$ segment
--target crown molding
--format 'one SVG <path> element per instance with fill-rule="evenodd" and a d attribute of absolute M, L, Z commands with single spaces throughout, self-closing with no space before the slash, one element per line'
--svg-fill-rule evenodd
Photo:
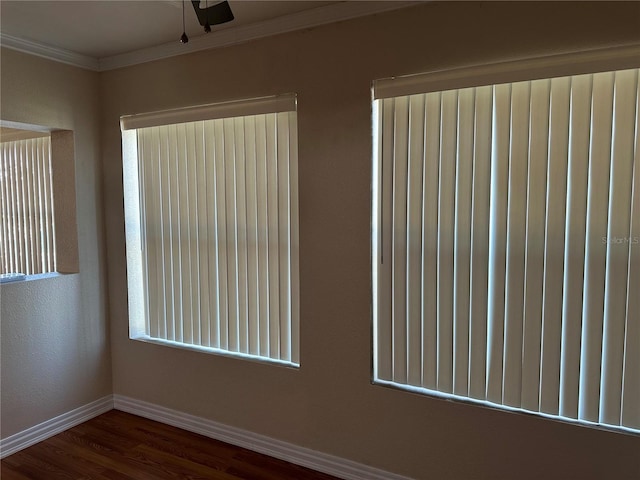
<path fill-rule="evenodd" d="M 81 68 L 94 71 L 99 71 L 99 60 L 95 58 L 67 50 L 16 37 L 0 32 L 0 45 L 7 48 L 40 57 Z"/>
<path fill-rule="evenodd" d="M 117 55 L 100 58 L 94 58 L 71 51 L 0 33 L 0 46 L 93 71 L 105 71 L 209 49 L 228 46 L 279 34 L 403 8 L 425 2 L 421 1 L 395 1 L 375 2 L 345 1 L 240 27 L 226 29 L 193 38 L 188 44 L 182 44 L 176 41 Z"/>

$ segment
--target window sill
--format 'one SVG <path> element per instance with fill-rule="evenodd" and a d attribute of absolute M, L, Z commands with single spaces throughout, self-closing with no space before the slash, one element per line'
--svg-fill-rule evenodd
<path fill-rule="evenodd" d="M 640 437 L 640 430 L 623 426 L 592 422 L 585 420 L 575 419 L 554 414 L 550 414 L 539 411 L 533 411 L 501 404 L 494 403 L 490 401 L 436 391 L 421 387 L 416 387 L 391 381 L 387 381 L 373 378 L 372 384 L 395 390 L 409 392 L 432 398 L 464 404 L 483 407 L 506 413 L 528 415 L 532 417 L 560 422 L 568 424 L 616 433 L 625 434 Z"/>
<path fill-rule="evenodd" d="M 225 350 L 217 348 L 190 344 L 155 338 L 145 335 L 138 336 L 130 336 L 131 340 L 139 341 L 163 346 L 203 353 L 216 355 L 255 362 L 257 363 L 274 365 L 287 367 L 295 369 L 299 369 L 300 365 L 295 363 L 261 356 Z"/>
<path fill-rule="evenodd" d="M 13 274 L 4 274 L 0 275 L 0 285 L 5 285 L 15 283 L 22 283 L 24 282 L 64 276 L 65 275 L 57 272 L 51 272 L 49 273 L 45 273 L 29 275 L 11 273 Z"/>

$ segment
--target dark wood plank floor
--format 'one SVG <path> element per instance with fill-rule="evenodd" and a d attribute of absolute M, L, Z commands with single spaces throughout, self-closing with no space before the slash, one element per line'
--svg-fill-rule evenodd
<path fill-rule="evenodd" d="M 113 410 L 5 458 L 1 461 L 0 476 L 1 480 L 150 480 L 179 479 L 200 480 L 338 480 L 334 477 L 173 427 L 115 410 Z"/>

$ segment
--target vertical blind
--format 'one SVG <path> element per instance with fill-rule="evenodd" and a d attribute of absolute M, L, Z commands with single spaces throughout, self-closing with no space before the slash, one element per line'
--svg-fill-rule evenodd
<path fill-rule="evenodd" d="M 373 245 L 375 380 L 567 418 L 640 430 L 640 231 L 639 96 L 638 69 L 623 70 L 397 96 L 374 94 L 375 138 Z"/>
<path fill-rule="evenodd" d="M 0 165 L 0 214 L 1 218 L 0 233 L 0 274 L 19 273 L 29 275 L 56 271 L 54 210 L 53 203 L 50 138 L 48 136 L 0 143 L 1 152 Z"/>
<path fill-rule="evenodd" d="M 259 357 L 295 364 L 299 364 L 298 333 L 297 131 L 295 111 L 280 111 L 140 128 L 136 128 L 138 189 L 140 237 L 140 276 L 142 287 L 143 324 L 139 333 L 150 338 Z"/>

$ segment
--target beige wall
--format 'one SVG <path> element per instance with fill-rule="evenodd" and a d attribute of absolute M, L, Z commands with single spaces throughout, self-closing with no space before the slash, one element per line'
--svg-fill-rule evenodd
<path fill-rule="evenodd" d="M 640 41 L 639 4 L 554 3 L 520 4 L 516 2 L 454 4 L 431 4 L 274 37 L 227 48 L 202 52 L 108 72 L 102 75 L 104 158 L 112 338 L 115 392 L 419 479 L 632 478 L 632 472 L 639 473 L 640 438 L 431 398 L 371 385 L 370 200 L 371 154 L 370 84 L 373 79 L 455 66 Z M 299 144 L 301 343 L 301 368 L 297 370 L 152 345 L 128 340 L 119 115 L 287 92 L 298 92 Z"/>
<path fill-rule="evenodd" d="M 81 273 L 3 285 L 0 289 L 1 357 L 1 434 L 4 438 L 111 393 L 111 364 L 107 324 L 104 240 L 101 194 L 101 168 L 100 164 L 98 74 L 5 49 L 1 49 L 1 88 L 0 119 L 74 131 L 76 160 L 75 164 L 79 269 Z M 75 234 L 76 226 L 64 223 L 56 225 L 68 237 Z M 72 180 L 73 172 L 56 172 L 59 180 L 62 173 L 68 182 Z M 61 213 L 57 218 L 75 219 Z M 73 191 L 71 184 L 63 193 Z"/>

